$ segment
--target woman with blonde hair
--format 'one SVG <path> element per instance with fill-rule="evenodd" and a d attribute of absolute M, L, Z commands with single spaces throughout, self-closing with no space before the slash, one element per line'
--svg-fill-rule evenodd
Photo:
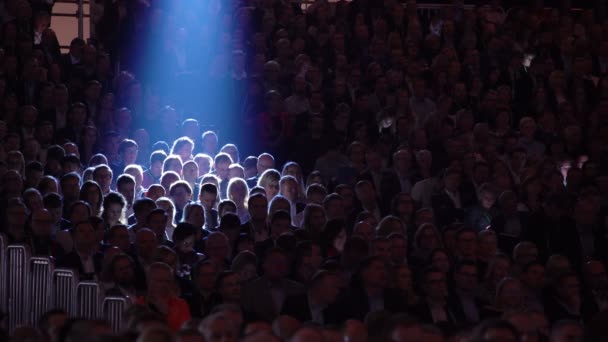
<path fill-rule="evenodd" d="M 263 187 L 266 192 L 266 196 L 269 203 L 275 195 L 276 196 L 279 192 L 279 183 L 281 176 L 277 170 L 273 169 L 269 169 L 264 171 L 260 177 L 258 181 L 257 186 Z"/>
<path fill-rule="evenodd" d="M 249 189 L 245 180 L 241 178 L 232 178 L 229 182 L 227 190 L 228 198 L 233 201 L 236 205 L 237 209 L 237 214 L 241 222 L 247 222 L 250 218 L 248 210 L 247 205 L 249 194 Z"/>
<path fill-rule="evenodd" d="M 165 230 L 168 236 L 172 241 L 172 236 L 174 231 L 176 227 L 175 218 L 175 207 L 171 199 L 167 197 L 161 197 L 156 200 L 157 207 L 163 209 L 167 214 L 168 218 L 166 224 Z"/>

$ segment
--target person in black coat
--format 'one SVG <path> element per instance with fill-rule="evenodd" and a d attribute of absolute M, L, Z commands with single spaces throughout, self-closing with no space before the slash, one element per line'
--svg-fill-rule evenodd
<path fill-rule="evenodd" d="M 455 222 L 464 222 L 464 204 L 460 193 L 461 175 L 460 171 L 453 169 L 447 169 L 444 174 L 443 179 L 443 188 L 432 197 L 432 206 L 435 211 L 437 222 L 441 227 Z"/>
<path fill-rule="evenodd" d="M 95 279 L 101 270 L 103 255 L 98 250 L 96 233 L 92 223 L 88 221 L 76 223 L 72 229 L 72 235 L 74 246 L 71 252 L 58 259 L 57 264 L 57 268 L 69 268 L 78 272 L 80 280 L 91 280 Z"/>
<path fill-rule="evenodd" d="M 336 322 L 340 323 L 348 319 L 354 319 L 362 321 L 368 313 L 383 310 L 392 313 L 397 313 L 405 311 L 405 302 L 397 290 L 388 288 L 388 273 L 387 266 L 382 258 L 378 256 L 373 256 L 362 260 L 359 270 L 355 275 L 353 279 L 352 285 L 341 297 L 335 304 L 328 307 L 329 315 L 334 315 L 338 318 Z"/>
<path fill-rule="evenodd" d="M 338 275 L 334 273 L 326 271 L 319 271 L 313 277 L 310 286 L 309 291 L 305 294 L 298 295 L 287 297 L 281 310 L 281 315 L 288 315 L 302 322 L 307 322 L 311 321 L 322 325 L 332 323 L 337 323 L 338 318 L 327 308 L 336 301 L 340 290 L 340 279 Z"/>
<path fill-rule="evenodd" d="M 424 285 L 421 292 L 425 295 L 414 309 L 415 314 L 422 323 L 429 324 L 433 324 L 438 326 L 444 330 L 450 330 L 457 324 L 457 317 L 448 304 L 447 297 L 448 294 L 446 276 L 442 271 L 434 268 L 429 268 L 424 270 L 421 279 Z"/>

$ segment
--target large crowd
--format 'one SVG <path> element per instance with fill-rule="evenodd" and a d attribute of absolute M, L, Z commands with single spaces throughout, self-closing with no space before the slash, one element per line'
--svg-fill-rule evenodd
<path fill-rule="evenodd" d="M 465 8 L 458 2 L 422 16 L 415 1 L 384 0 L 318 1 L 305 9 L 290 0 L 107 1 L 93 40 L 74 39 L 62 55 L 49 12 L 52 1 L 5 0 L 0 7 L 0 230 L 8 244 L 25 244 L 33 256 L 51 257 L 56 267 L 76 270 L 79 279 L 98 282 L 106 295 L 127 298 L 123 330 L 114 334 L 106 321 L 72 317 L 59 308 L 46 312 L 35 324 L 0 333 L 0 340 L 65 342 L 74 341 L 553 341 L 608 341 L 608 103 L 608 23 L 604 1 L 584 2 L 589 7 L 575 10 L 564 0 L 556 8 L 544 8 L 541 0 L 525 2 L 519 7 L 493 0 Z"/>

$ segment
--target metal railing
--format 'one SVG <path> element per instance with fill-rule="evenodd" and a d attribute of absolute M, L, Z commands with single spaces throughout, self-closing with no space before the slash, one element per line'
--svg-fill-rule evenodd
<path fill-rule="evenodd" d="M 28 245 L 6 245 L 6 237 L 0 234 L 0 307 L 7 316 L 8 328 L 10 333 L 19 326 L 28 325 L 35 326 L 42 315 L 52 309 L 64 309 L 70 316 L 91 319 L 104 319 L 110 323 L 113 331 L 118 332 L 122 330 L 123 322 L 123 314 L 129 303 L 125 298 L 115 297 L 104 298 L 102 288 L 99 283 L 90 281 L 78 282 L 78 273 L 70 269 L 54 269 L 54 263 L 51 258 L 43 257 L 31 257 Z"/>

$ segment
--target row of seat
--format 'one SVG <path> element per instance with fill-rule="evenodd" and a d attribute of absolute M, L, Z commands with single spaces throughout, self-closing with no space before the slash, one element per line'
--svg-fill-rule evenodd
<path fill-rule="evenodd" d="M 121 330 L 123 322 L 122 316 L 127 306 L 127 299 L 120 297 L 105 297 L 99 283 L 92 281 L 78 281 L 78 275 L 76 271 L 69 269 L 54 268 L 54 261 L 47 257 L 31 257 L 28 245 L 6 245 L 6 236 L 0 235 L 0 311 L 6 313 L 9 332 L 22 325 L 36 325 L 40 317 L 50 309 L 63 309 L 72 317 L 79 317 L 89 319 L 106 319 L 111 325 L 113 330 L 117 332 Z"/>

